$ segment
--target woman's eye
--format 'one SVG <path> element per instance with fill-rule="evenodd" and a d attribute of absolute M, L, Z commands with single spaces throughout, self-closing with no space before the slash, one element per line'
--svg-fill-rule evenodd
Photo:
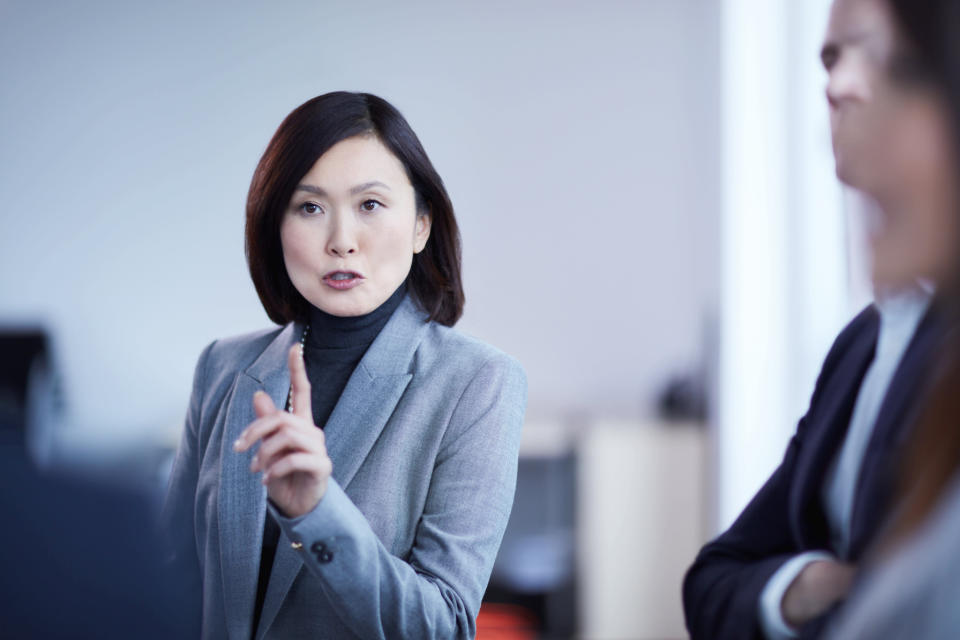
<path fill-rule="evenodd" d="M 383 205 L 380 202 L 372 199 L 369 199 L 364 201 L 361 205 L 362 210 L 367 212 L 371 212 L 377 209 Z"/>
<path fill-rule="evenodd" d="M 314 215 L 322 212 L 321 206 L 311 202 L 307 202 L 298 207 L 302 212 L 309 215 Z"/>

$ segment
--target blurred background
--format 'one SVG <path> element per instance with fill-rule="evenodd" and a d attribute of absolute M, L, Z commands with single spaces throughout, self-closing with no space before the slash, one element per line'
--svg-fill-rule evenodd
<path fill-rule="evenodd" d="M 516 503 L 484 607 L 489 626 L 525 625 L 532 637 L 685 638 L 679 592 L 681 577 L 701 544 L 728 525 L 780 460 L 833 336 L 869 297 L 855 204 L 835 180 L 819 51 L 830 0 L 622 0 L 453 3 L 439 1 L 129 2 L 39 2 L 0 0 L 0 188 L 3 198 L 0 250 L 0 315 L 5 415 L 30 416 L 29 446 L 41 464 L 142 480 L 161 494 L 181 430 L 196 357 L 212 339 L 269 326 L 249 278 L 243 254 L 243 208 L 252 170 L 285 114 L 312 96 L 339 89 L 375 92 L 399 107 L 418 134 L 451 193 L 462 229 L 467 307 L 459 328 L 518 357 L 529 376 L 529 400 Z M 44 367 L 30 366 L 42 351 Z"/>

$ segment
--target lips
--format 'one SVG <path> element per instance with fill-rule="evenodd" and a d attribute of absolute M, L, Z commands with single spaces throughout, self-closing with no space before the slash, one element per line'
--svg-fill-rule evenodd
<path fill-rule="evenodd" d="M 322 280 L 328 286 L 337 290 L 348 290 L 360 284 L 365 279 L 362 275 L 356 272 L 339 270 L 329 272 L 323 276 Z"/>

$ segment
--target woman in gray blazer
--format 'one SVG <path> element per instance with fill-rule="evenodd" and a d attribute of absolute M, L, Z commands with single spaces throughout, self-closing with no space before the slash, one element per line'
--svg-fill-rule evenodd
<path fill-rule="evenodd" d="M 176 563 L 189 569 L 203 607 L 203 638 L 438 638 L 473 637 L 477 612 L 512 505 L 527 384 L 523 370 L 512 357 L 450 328 L 462 313 L 459 233 L 447 191 L 409 125 L 391 105 L 373 95 L 338 92 L 314 98 L 292 112 L 276 132 L 254 174 L 247 203 L 246 248 L 252 279 L 267 313 L 281 327 L 211 343 L 199 357 L 184 433 L 172 474 L 165 511 Z"/>

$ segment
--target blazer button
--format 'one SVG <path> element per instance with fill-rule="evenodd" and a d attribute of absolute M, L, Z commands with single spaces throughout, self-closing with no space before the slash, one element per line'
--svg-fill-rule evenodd
<path fill-rule="evenodd" d="M 311 546 L 311 550 L 315 555 L 318 561 L 322 564 L 329 563 L 333 558 L 333 552 L 327 548 L 324 543 L 317 541 Z"/>

